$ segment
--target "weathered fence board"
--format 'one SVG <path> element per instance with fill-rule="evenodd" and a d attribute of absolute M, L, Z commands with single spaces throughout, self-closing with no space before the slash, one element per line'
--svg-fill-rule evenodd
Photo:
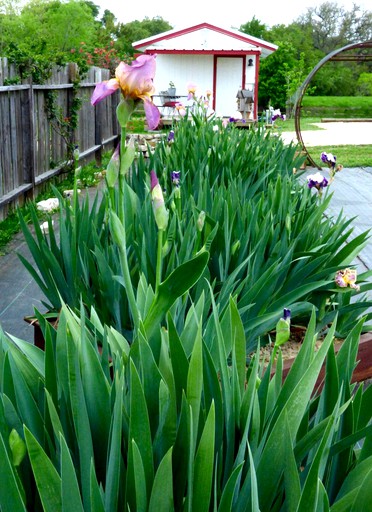
<path fill-rule="evenodd" d="M 39 185 L 62 171 L 68 156 L 66 135 L 62 135 L 48 115 L 46 105 L 52 94 L 56 107 L 64 118 L 69 118 L 73 94 L 77 94 L 82 103 L 78 119 L 78 126 L 68 142 L 78 145 L 80 154 L 83 158 L 100 160 L 102 151 L 107 144 L 109 150 L 116 141 L 120 133 L 115 114 L 120 95 L 116 93 L 94 107 L 89 103 L 96 83 L 110 78 L 108 69 L 91 68 L 76 90 L 71 82 L 76 78 L 76 66 L 70 64 L 64 68 L 55 70 L 44 85 L 35 85 L 30 83 L 18 85 L 3 85 L 17 77 L 14 68 L 6 59 L 0 59 L 0 220 L 4 218 L 10 208 L 37 194 Z"/>

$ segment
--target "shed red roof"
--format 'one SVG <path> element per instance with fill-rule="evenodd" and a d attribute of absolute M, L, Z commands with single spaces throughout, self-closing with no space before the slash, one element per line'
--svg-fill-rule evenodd
<path fill-rule="evenodd" d="M 195 53 L 199 52 L 208 53 L 223 52 L 248 52 L 260 53 L 265 57 L 273 52 L 277 49 L 276 45 L 255 37 L 233 29 L 228 29 L 220 27 L 205 22 L 196 25 L 180 29 L 174 29 L 133 43 L 133 48 L 150 53 L 158 52 L 161 53 Z"/>

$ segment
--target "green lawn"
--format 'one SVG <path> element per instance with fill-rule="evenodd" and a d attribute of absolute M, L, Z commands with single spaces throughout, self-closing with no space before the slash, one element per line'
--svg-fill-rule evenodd
<path fill-rule="evenodd" d="M 323 129 L 315 125 L 314 123 L 320 123 L 322 118 L 316 117 L 312 117 L 310 118 L 301 118 L 300 123 L 301 131 L 310 130 L 319 130 Z M 283 121 L 276 121 L 275 124 L 277 127 L 283 131 L 295 131 L 295 123 L 294 119 L 290 119 Z"/>
<path fill-rule="evenodd" d="M 302 107 L 316 107 L 339 108 L 343 108 L 346 110 L 350 108 L 361 108 L 368 109 L 372 108 L 372 97 L 368 96 L 310 96 L 306 95 L 302 100 Z"/>
<path fill-rule="evenodd" d="M 323 151 L 335 154 L 337 158 L 337 162 L 348 168 L 359 167 L 372 167 L 372 145 L 361 145 L 355 146 L 341 145 L 339 146 L 331 146 L 333 147 L 321 146 L 307 147 L 308 152 L 315 162 L 321 164 L 320 160 L 320 156 Z"/>
<path fill-rule="evenodd" d="M 346 118 L 372 118 L 372 97 L 368 96 L 349 97 L 339 96 L 305 96 L 302 101 L 301 118 L 318 116 L 321 117 Z"/>

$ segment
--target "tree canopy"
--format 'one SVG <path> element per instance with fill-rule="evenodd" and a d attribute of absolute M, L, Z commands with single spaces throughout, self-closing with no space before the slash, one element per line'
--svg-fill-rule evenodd
<path fill-rule="evenodd" d="M 262 61 L 260 68 L 259 97 L 259 102 L 262 107 L 266 107 L 270 104 L 276 108 L 286 108 L 293 102 L 295 92 L 309 73 L 319 61 L 331 52 L 353 43 L 368 41 L 372 40 L 372 12 L 362 10 L 356 3 L 349 11 L 334 2 L 325 2 L 319 6 L 308 8 L 306 12 L 288 26 L 278 25 L 268 28 L 254 18 L 248 23 L 240 27 L 241 31 L 263 38 L 278 45 L 278 50 Z M 372 62 L 367 60 L 358 62 L 350 61 L 329 62 L 319 70 L 312 80 L 310 94 L 344 96 L 363 94 L 369 91 L 369 87 L 364 85 L 372 71 Z M 359 80 L 360 74 L 368 74 L 363 80 Z"/>
<path fill-rule="evenodd" d="M 52 66 L 72 61 L 78 62 L 82 70 L 91 64 L 109 68 L 113 71 L 120 60 L 130 60 L 134 53 L 132 45 L 133 41 L 159 33 L 172 28 L 170 24 L 159 17 L 152 19 L 146 18 L 142 21 L 136 21 L 126 24 L 118 23 L 113 13 L 106 9 L 100 19 L 100 8 L 90 0 L 81 1 L 77 0 L 31 0 L 22 7 L 20 2 L 8 0 L 0 0 L 0 56 L 7 57 L 18 66 L 21 79 L 31 74 L 35 82 L 42 82 L 47 76 Z"/>
<path fill-rule="evenodd" d="M 160 17 L 156 17 L 152 19 L 146 17 L 141 21 L 136 20 L 126 24 L 119 24 L 116 30 L 117 42 L 118 48 L 129 54 L 133 54 L 133 50 L 132 43 L 172 29 L 171 25 Z"/>

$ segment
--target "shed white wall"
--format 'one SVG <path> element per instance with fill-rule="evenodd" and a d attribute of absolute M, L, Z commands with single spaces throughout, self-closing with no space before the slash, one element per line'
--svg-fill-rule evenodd
<path fill-rule="evenodd" d="M 156 73 L 154 83 L 156 90 L 156 95 L 168 89 L 170 80 L 176 85 L 176 95 L 181 97 L 179 101 L 184 102 L 188 93 L 186 85 L 190 82 L 197 84 L 197 94 L 204 95 L 207 90 L 213 91 L 214 55 L 189 54 L 157 54 L 156 61 Z M 221 56 L 217 58 L 216 83 L 216 114 L 220 116 L 235 117 L 237 113 L 236 95 L 242 83 L 243 63 L 242 57 L 231 57 L 225 58 Z M 246 67 L 245 72 L 246 76 L 245 87 L 254 91 L 255 79 L 255 58 L 252 54 L 253 66 L 248 66 L 250 56 L 248 55 L 246 61 Z"/>
<path fill-rule="evenodd" d="M 245 84 L 244 88 L 250 90 L 254 90 L 255 80 L 255 56 L 249 56 L 248 54 L 246 61 L 246 67 L 245 74 L 246 72 L 245 80 Z M 252 64 L 253 65 L 249 66 L 249 62 L 250 58 L 252 60 Z"/>
<path fill-rule="evenodd" d="M 156 58 L 156 73 L 154 83 L 157 95 L 161 91 L 168 89 L 170 81 L 174 82 L 176 89 L 176 94 L 182 96 L 188 94 L 187 87 L 187 83 L 192 82 L 198 86 L 198 90 L 203 95 L 207 89 L 212 90 L 213 86 L 213 55 L 180 55 L 158 54 Z"/>

